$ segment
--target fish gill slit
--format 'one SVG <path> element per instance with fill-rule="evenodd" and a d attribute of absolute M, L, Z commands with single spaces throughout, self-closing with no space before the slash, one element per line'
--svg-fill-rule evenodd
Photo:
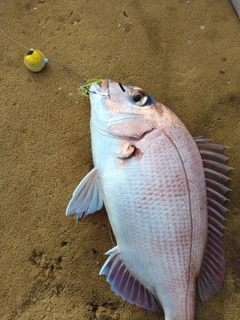
<path fill-rule="evenodd" d="M 187 185 L 188 192 L 189 198 L 189 204 L 191 219 L 190 218 L 191 230 L 191 242 L 189 250 L 190 261 L 188 271 L 188 285 L 185 300 L 185 311 L 186 317 L 187 317 L 188 313 L 187 314 L 188 310 L 187 304 L 188 306 L 187 299 L 187 298 L 189 294 L 189 286 L 191 269 L 192 259 L 192 253 L 191 255 L 192 247 L 192 239 L 193 233 L 192 214 L 192 207 L 190 199 L 190 190 L 189 186 L 187 173 L 185 167 L 184 162 L 182 158 L 176 145 L 170 137 L 170 136 L 165 133 L 166 137 L 168 138 L 171 143 L 175 148 L 178 154 L 183 167 L 185 177 Z M 187 320 L 188 320 L 187 318 L 186 319 Z"/>

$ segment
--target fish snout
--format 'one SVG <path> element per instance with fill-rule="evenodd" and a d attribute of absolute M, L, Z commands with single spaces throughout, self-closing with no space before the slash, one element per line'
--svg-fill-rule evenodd
<path fill-rule="evenodd" d="M 101 85 L 101 91 L 103 91 L 103 92 L 107 90 L 109 87 L 109 80 L 107 79 L 103 79 Z"/>

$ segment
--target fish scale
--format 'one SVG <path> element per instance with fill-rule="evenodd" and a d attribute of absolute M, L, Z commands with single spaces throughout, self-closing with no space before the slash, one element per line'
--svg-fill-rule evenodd
<path fill-rule="evenodd" d="M 225 270 L 225 264 L 222 239 L 224 215 L 227 210 L 222 206 L 226 199 L 224 195 L 229 189 L 225 185 L 228 179 L 224 174 L 231 168 L 224 164 L 228 159 L 223 153 L 225 147 L 211 143 L 209 140 L 198 137 L 194 140 L 180 119 L 168 108 L 137 87 L 130 87 L 107 80 L 103 80 L 101 87 L 95 82 L 89 90 L 91 105 L 91 138 L 94 169 L 84 178 L 75 191 L 67 209 L 67 214 L 77 213 L 77 219 L 100 209 L 104 203 L 117 244 L 114 248 L 107 252 L 109 256 L 99 273 L 106 275 L 113 291 L 124 299 L 141 307 L 154 311 L 164 310 L 165 320 L 193 320 L 195 316 L 195 289 L 197 283 L 201 299 L 205 301 L 218 292 L 223 282 Z"/>

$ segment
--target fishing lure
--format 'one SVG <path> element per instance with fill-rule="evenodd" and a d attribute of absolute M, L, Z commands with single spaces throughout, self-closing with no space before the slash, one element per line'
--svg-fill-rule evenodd
<path fill-rule="evenodd" d="M 18 45 L 28 50 L 27 54 L 25 54 L 24 59 L 24 63 L 27 68 L 28 69 L 33 72 L 39 72 L 44 69 L 44 68 L 47 62 L 48 63 L 52 65 L 57 66 L 63 69 L 67 72 L 68 76 L 76 80 L 79 80 L 83 82 L 87 81 L 83 78 L 83 77 L 63 64 L 50 60 L 44 56 L 44 55 L 39 49 L 35 49 L 31 48 L 30 50 L 24 45 L 17 41 L 6 33 L 6 32 L 1 29 L 0 28 L 0 32 L 3 34 L 12 41 Z"/>
<path fill-rule="evenodd" d="M 48 60 L 40 50 L 31 48 L 28 52 L 24 57 L 24 63 L 25 65 L 30 71 L 35 72 L 40 72 L 45 66 L 45 65 L 48 61 Z"/>

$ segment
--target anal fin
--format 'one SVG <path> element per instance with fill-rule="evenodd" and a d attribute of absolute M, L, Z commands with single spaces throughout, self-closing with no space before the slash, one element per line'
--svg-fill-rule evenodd
<path fill-rule="evenodd" d="M 202 264 L 201 270 L 197 280 L 199 293 L 202 301 L 205 302 L 216 294 L 220 289 L 223 283 L 225 275 L 226 267 L 222 237 L 224 228 L 223 223 L 225 219 L 224 214 L 228 211 L 223 204 L 228 199 L 224 196 L 230 189 L 225 186 L 226 182 L 230 179 L 225 174 L 232 168 L 224 164 L 230 159 L 222 154 L 227 147 L 225 146 L 211 143 L 211 140 L 198 137 L 194 139 L 199 149 L 203 162 L 205 173 L 207 191 L 208 211 L 208 236 L 205 253 Z"/>
<path fill-rule="evenodd" d="M 77 220 L 83 216 L 90 214 L 101 209 L 103 205 L 103 201 L 99 185 L 98 173 L 97 168 L 94 168 L 86 175 L 75 190 L 66 210 L 66 215 L 68 215 L 76 213 Z"/>
<path fill-rule="evenodd" d="M 106 253 L 110 256 L 105 263 L 99 273 L 107 276 L 107 280 L 110 284 L 113 291 L 119 296 L 123 299 L 131 303 L 149 310 L 154 311 L 158 311 L 162 310 L 160 303 L 157 299 L 154 294 L 151 290 L 147 288 L 137 279 L 131 274 L 121 259 L 119 251 L 117 246 Z"/>

